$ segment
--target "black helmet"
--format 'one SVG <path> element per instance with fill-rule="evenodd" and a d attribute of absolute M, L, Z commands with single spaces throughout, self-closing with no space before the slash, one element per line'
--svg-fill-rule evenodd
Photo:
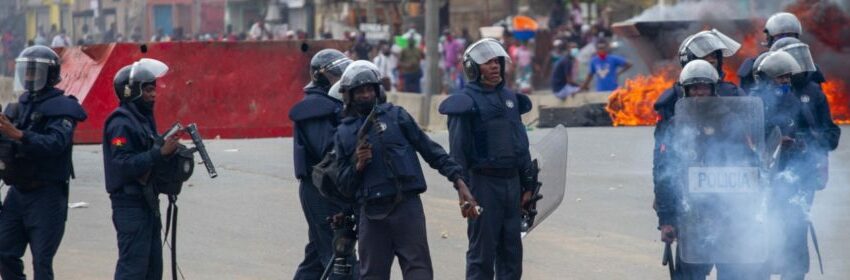
<path fill-rule="evenodd" d="M 331 75 L 337 77 L 341 77 L 346 68 L 352 61 L 341 52 L 335 49 L 323 49 L 313 56 L 310 62 L 310 66 L 311 84 L 318 87 L 327 88 L 331 87 L 331 82 L 327 75 Z"/>
<path fill-rule="evenodd" d="M 117 71 L 113 80 L 113 85 L 115 93 L 119 100 L 119 101 L 123 101 L 125 98 L 125 94 L 128 99 L 130 96 L 130 91 L 124 89 L 128 89 L 129 80 L 130 72 L 132 65 L 128 65 L 123 67 L 118 71 Z"/>
<path fill-rule="evenodd" d="M 491 38 L 485 38 L 474 43 L 467 48 L 463 56 L 463 62 L 464 72 L 467 78 L 472 81 L 478 81 L 481 75 L 479 65 L 487 62 L 494 58 L 498 58 L 501 66 L 501 74 L 503 81 L 504 79 L 505 64 L 511 61 L 509 56 L 500 42 Z"/>
<path fill-rule="evenodd" d="M 371 62 L 364 60 L 359 60 L 350 64 L 343 74 L 339 83 L 339 90 L 342 94 L 343 100 L 345 107 L 346 114 L 350 114 L 351 106 L 354 90 L 363 86 L 373 86 L 375 90 L 377 103 L 386 103 L 386 96 L 382 84 L 382 77 L 377 67 Z"/>
<path fill-rule="evenodd" d="M 61 81 L 60 73 L 61 69 L 61 65 L 59 57 L 52 49 L 39 45 L 26 48 L 22 51 L 16 60 L 15 83 L 15 90 L 20 91 L 38 92 L 43 89 L 53 87 Z"/>
<path fill-rule="evenodd" d="M 348 101 L 352 100 L 350 96 L 356 88 L 367 85 L 372 85 L 376 87 L 376 94 L 379 99 L 383 99 L 385 95 L 382 85 L 382 77 L 376 65 L 369 61 L 365 60 L 359 60 L 350 64 L 346 69 L 339 82 L 339 91 L 343 93 L 344 100 Z"/>
<path fill-rule="evenodd" d="M 142 96 L 142 89 L 147 85 L 155 85 L 157 79 L 165 75 L 168 70 L 168 66 L 162 62 L 157 60 L 144 58 L 139 61 L 125 67 L 118 71 L 113 82 L 119 100 L 123 102 L 136 100 Z M 125 86 L 120 87 L 121 83 Z"/>

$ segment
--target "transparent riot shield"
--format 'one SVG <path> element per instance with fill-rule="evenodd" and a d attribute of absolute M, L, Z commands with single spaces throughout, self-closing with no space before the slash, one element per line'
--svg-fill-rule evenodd
<path fill-rule="evenodd" d="M 765 261 L 768 251 L 766 214 L 767 210 L 767 184 L 762 170 L 763 153 L 765 149 L 764 115 L 762 101 L 755 97 L 705 97 L 701 98 L 685 98 L 677 102 L 671 148 L 679 162 L 674 165 L 680 175 L 679 184 L 682 188 L 682 198 L 679 206 L 678 239 L 682 260 L 687 263 L 715 264 L 720 263 L 759 263 Z"/>
<path fill-rule="evenodd" d="M 568 138 L 565 126 L 559 125 L 531 147 L 531 158 L 536 161 L 539 169 L 538 180 L 540 184 L 539 194 L 543 197 L 536 202 L 536 215 L 528 225 L 523 227 L 522 237 L 524 237 L 535 228 L 558 208 L 563 199 L 566 186 L 567 158 L 567 150 Z"/>

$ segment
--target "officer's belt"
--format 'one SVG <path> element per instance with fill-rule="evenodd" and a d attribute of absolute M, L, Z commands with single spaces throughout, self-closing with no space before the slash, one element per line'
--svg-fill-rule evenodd
<path fill-rule="evenodd" d="M 112 203 L 112 208 L 149 208 L 148 204 L 143 194 L 142 188 L 141 186 L 129 184 L 123 186 L 116 192 L 110 194 L 110 199 Z"/>
<path fill-rule="evenodd" d="M 474 174 L 492 177 L 503 178 L 513 178 L 518 176 L 518 169 L 514 168 L 473 168 L 472 171 Z"/>

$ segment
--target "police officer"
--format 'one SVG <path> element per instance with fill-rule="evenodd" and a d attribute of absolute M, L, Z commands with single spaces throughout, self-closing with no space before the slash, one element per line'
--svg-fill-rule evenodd
<path fill-rule="evenodd" d="M 12 153 L 14 160 L 7 163 L 3 181 L 11 187 L 0 211 L 0 279 L 26 279 L 21 258 L 29 245 L 33 260 L 34 279 L 54 279 L 52 263 L 64 233 L 69 191 L 69 179 L 72 175 L 72 148 L 73 134 L 77 123 L 86 119 L 86 113 L 74 97 L 65 95 L 64 91 L 54 87 L 61 81 L 59 56 L 52 49 L 42 46 L 33 46 L 24 49 L 16 60 L 15 89 L 24 91 L 17 105 L 0 116 L 0 133 L 4 141 L 11 141 L 13 149 L 1 152 Z"/>
<path fill-rule="evenodd" d="M 662 241 L 666 243 L 675 242 L 678 238 L 678 230 L 681 221 L 683 190 L 681 172 L 677 172 L 681 167 L 682 159 L 678 158 L 672 151 L 676 142 L 672 135 L 673 115 L 660 119 L 656 127 L 655 136 L 655 147 L 653 172 L 655 199 L 654 205 L 659 221 L 659 228 Z M 676 85 L 683 94 L 682 98 L 696 98 L 714 96 L 720 96 L 719 92 L 723 87 L 718 73 L 715 66 L 704 60 L 693 60 L 683 67 Z M 758 267 L 753 265 L 731 264 L 717 264 L 717 279 L 756 279 L 759 272 Z M 683 279 L 705 279 L 714 264 L 700 264 L 684 263 L 680 257 L 677 261 L 679 276 Z M 707 162 L 724 162 L 729 159 L 721 154 L 730 154 L 741 155 L 745 152 L 736 150 L 728 153 L 697 153 L 697 160 Z M 734 147 L 728 147 L 724 150 Z"/>
<path fill-rule="evenodd" d="M 715 29 L 708 31 L 703 31 L 688 37 L 681 43 L 679 50 L 679 61 L 682 68 L 691 61 L 698 59 L 709 62 L 716 70 L 720 77 L 723 77 L 723 68 L 724 58 L 734 55 L 740 47 L 740 44 Z M 682 91 L 682 87 L 675 84 L 662 93 L 656 101 L 654 108 L 661 120 L 671 118 L 675 113 L 675 103 L 686 94 Z M 717 94 L 720 96 L 742 96 L 746 94 L 734 84 L 728 81 L 720 80 L 717 84 Z M 657 125 L 665 125 L 669 122 L 663 122 L 659 121 Z"/>
<path fill-rule="evenodd" d="M 776 176 L 772 178 L 772 192 L 769 207 L 771 220 L 776 226 L 772 249 L 767 268 L 770 273 L 782 275 L 782 279 L 804 279 L 809 270 L 808 232 L 813 226 L 808 218 L 815 192 L 824 188 L 828 174 L 828 152 L 837 148 L 841 130 L 833 122 L 825 96 L 816 82 L 810 81 L 803 85 L 795 85 L 793 77 L 806 72 L 793 56 L 783 51 L 776 51 L 765 54 L 753 72 L 758 85 L 752 93 L 764 100 L 766 125 L 769 130 L 777 126 L 782 133 L 782 152 L 777 160 L 777 173 L 790 174 L 799 180 L 788 180 L 789 176 Z"/>
<path fill-rule="evenodd" d="M 326 219 L 343 211 L 343 207 L 322 196 L 312 182 L 311 175 L 311 167 L 320 162 L 326 153 L 332 149 L 334 131 L 339 122 L 343 105 L 342 101 L 328 95 L 328 90 L 340 77 L 351 60 L 338 50 L 324 49 L 311 58 L 310 67 L 311 83 L 304 88 L 305 97 L 290 110 L 289 117 L 294 123 L 293 148 L 295 173 L 300 182 L 299 193 L 302 209 L 307 220 L 309 241 L 305 248 L 305 257 L 296 271 L 294 279 L 319 279 L 333 255 L 333 233 Z"/>
<path fill-rule="evenodd" d="M 477 217 L 476 203 L 464 181 L 463 170 L 444 150 L 440 145 L 432 141 L 419 127 L 415 121 L 403 108 L 385 102 L 385 94 L 381 85 L 381 76 L 376 66 L 369 61 L 356 61 L 349 66 L 342 77 L 341 86 L 345 102 L 344 118 L 334 137 L 335 149 L 340 167 L 340 192 L 355 196 L 360 206 L 358 246 L 361 279 L 389 279 L 394 256 L 398 257 L 404 279 L 433 279 L 433 272 L 427 240 L 423 206 L 419 194 L 426 190 L 426 184 L 417 154 L 452 182 L 458 191 L 461 205 L 469 205 L 461 208 L 463 217 Z"/>
<path fill-rule="evenodd" d="M 107 191 L 111 200 L 113 224 L 116 230 L 119 251 L 115 274 L 115 279 L 162 279 L 162 258 L 161 223 L 159 209 L 159 201 L 155 184 L 151 182 L 150 175 L 156 165 L 161 164 L 178 149 L 178 140 L 181 133 L 176 133 L 163 141 L 159 142 L 154 115 L 154 104 L 156 97 L 157 79 L 164 75 L 168 68 L 165 64 L 154 60 L 144 60 L 120 69 L 116 74 L 113 83 L 120 105 L 108 117 L 104 126 L 102 143 Z"/>
<path fill-rule="evenodd" d="M 766 22 L 764 32 L 767 38 L 766 47 L 770 49 L 776 43 L 783 38 L 794 38 L 798 39 L 802 33 L 802 25 L 795 15 L 785 12 L 781 12 L 770 16 Z M 757 57 L 747 59 L 740 65 L 737 73 L 741 88 L 748 92 L 755 84 L 755 79 L 753 75 L 755 68 L 755 61 Z M 808 76 L 808 80 L 819 84 L 826 81 L 823 75 L 818 69 Z"/>
<path fill-rule="evenodd" d="M 534 182 L 531 172 L 531 162 L 528 137 L 520 115 L 530 111 L 532 105 L 527 96 L 513 93 L 504 87 L 505 68 L 510 59 L 501 44 L 493 39 L 482 39 L 468 47 L 463 56 L 464 71 L 469 81 L 462 94 L 452 95 L 440 105 L 439 112 L 448 116 L 451 156 L 468 171 L 473 194 L 486 212 L 476 219 L 469 219 L 466 279 L 520 279 L 522 274 L 521 216 L 523 207 L 529 201 Z"/>

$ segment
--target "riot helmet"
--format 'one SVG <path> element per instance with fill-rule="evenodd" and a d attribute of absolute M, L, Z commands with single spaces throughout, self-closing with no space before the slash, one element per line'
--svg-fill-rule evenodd
<path fill-rule="evenodd" d="M 816 68 L 808 45 L 800 41 L 799 39 L 791 37 L 787 37 L 778 40 L 771 46 L 770 51 L 783 51 L 791 55 L 797 62 L 800 67 L 802 72 L 815 72 Z"/>
<path fill-rule="evenodd" d="M 125 91 L 126 88 L 128 88 L 130 75 L 130 71 L 132 67 L 132 64 L 123 67 L 118 71 L 116 73 L 113 79 L 113 87 L 116 95 L 119 101 L 123 100 L 125 93 L 129 94 L 129 91 Z"/>
<path fill-rule="evenodd" d="M 36 45 L 27 48 L 23 50 L 15 61 L 15 75 L 14 90 L 20 92 L 38 92 L 46 88 L 52 88 L 61 81 L 60 73 L 61 69 L 61 65 L 59 57 L 56 52 L 49 48 L 44 46 Z"/>
<path fill-rule="evenodd" d="M 691 61 L 697 59 L 709 60 L 712 57 L 717 61 L 715 67 L 718 73 L 723 73 L 723 58 L 733 56 L 740 49 L 741 44 L 717 30 L 713 29 L 700 32 L 690 36 L 685 39 L 680 46 L 678 52 L 680 64 L 683 67 Z"/>
<path fill-rule="evenodd" d="M 690 90 L 701 85 L 708 85 L 710 89 L 709 95 L 716 95 L 716 85 L 719 81 L 720 77 L 716 69 L 709 62 L 700 59 L 696 59 L 685 65 L 681 71 L 678 82 L 684 89 L 683 93 L 684 93 L 686 97 L 691 96 Z"/>
<path fill-rule="evenodd" d="M 382 83 L 380 71 L 373 63 L 365 60 L 358 60 L 350 64 L 342 75 L 339 82 L 339 90 L 342 94 L 345 105 L 345 109 L 347 116 L 355 112 L 351 110 L 356 110 L 360 111 L 366 109 L 367 106 L 370 110 L 376 103 L 381 103 L 385 102 L 386 98 Z M 354 96 L 356 90 L 365 86 L 370 86 L 374 87 L 375 97 L 375 102 L 371 104 L 356 104 Z"/>
<path fill-rule="evenodd" d="M 352 61 L 343 53 L 335 49 L 323 49 L 313 56 L 310 62 L 310 66 L 311 84 L 307 86 L 315 86 L 327 89 L 331 87 L 333 82 L 341 77 L 346 68 Z"/>
<path fill-rule="evenodd" d="M 794 58 L 789 54 L 783 51 L 775 51 L 767 54 L 760 62 L 760 64 L 756 65 L 756 77 L 760 79 L 768 79 L 772 80 L 784 75 L 791 75 L 801 73 L 802 69 Z"/>
<path fill-rule="evenodd" d="M 800 22 L 796 16 L 790 13 L 784 12 L 771 15 L 766 22 L 764 32 L 768 38 L 767 46 L 770 47 L 778 40 L 785 37 L 793 37 L 798 38 L 802 33 L 802 27 Z"/>
<path fill-rule="evenodd" d="M 486 63 L 492 59 L 498 58 L 501 68 L 501 74 L 503 81 L 506 75 L 504 75 L 506 64 L 511 62 L 510 56 L 509 56 L 500 42 L 491 38 L 484 38 L 474 43 L 465 50 L 463 57 L 463 62 L 464 72 L 467 78 L 472 81 L 479 81 L 481 75 L 479 66 Z"/>
<path fill-rule="evenodd" d="M 119 96 L 119 100 L 122 102 L 138 100 L 142 95 L 144 87 L 151 85 L 156 86 L 156 80 L 166 74 L 169 68 L 164 62 L 152 59 L 144 58 L 139 61 L 135 62 L 131 65 L 125 67 L 125 68 L 129 67 L 129 72 L 127 75 L 126 85 Z M 123 68 L 117 73 L 113 82 L 116 87 L 119 79 L 124 68 Z"/>

